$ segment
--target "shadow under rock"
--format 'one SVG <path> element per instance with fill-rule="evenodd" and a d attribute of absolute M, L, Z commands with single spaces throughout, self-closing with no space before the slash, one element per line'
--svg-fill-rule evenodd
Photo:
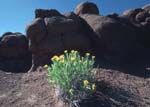
<path fill-rule="evenodd" d="M 116 88 L 118 87 L 113 87 L 109 84 L 108 84 L 103 81 L 102 81 L 98 83 L 97 87 L 97 91 L 94 95 L 94 96 L 89 99 L 82 101 L 82 104 L 81 102 L 80 107 L 127 107 L 125 106 L 132 107 L 137 107 L 137 104 L 136 103 L 129 100 L 129 99 L 133 99 L 134 97 L 134 95 L 133 94 L 129 92 L 124 90 L 125 89 Z"/>
<path fill-rule="evenodd" d="M 19 73 L 23 73 L 28 72 L 28 71 L 31 67 L 32 63 L 32 59 L 31 61 L 32 58 L 20 58 L 22 59 L 18 58 L 19 59 L 15 58 L 7 58 L 1 57 L 0 60 L 0 70 L 4 71 L 5 72 Z"/>
<path fill-rule="evenodd" d="M 141 53 L 139 50 L 139 53 L 135 54 L 134 57 L 131 58 L 131 60 L 122 64 L 120 63 L 111 63 L 111 61 L 109 61 L 102 57 L 96 60 L 96 64 L 95 67 L 103 68 L 108 69 L 116 70 L 124 73 L 129 74 L 140 77 L 146 78 L 150 78 L 150 49 L 144 49 L 146 50 L 142 50 Z"/>

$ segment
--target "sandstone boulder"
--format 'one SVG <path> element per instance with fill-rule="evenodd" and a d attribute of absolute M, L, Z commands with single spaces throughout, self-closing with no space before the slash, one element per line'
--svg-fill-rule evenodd
<path fill-rule="evenodd" d="M 132 9 L 124 11 L 123 14 L 124 15 L 130 18 L 135 18 L 136 15 L 140 12 L 144 11 L 144 10 L 140 8 L 135 8 L 137 9 Z"/>
<path fill-rule="evenodd" d="M 25 36 L 20 33 L 11 33 L 13 34 L 9 33 L 6 33 L 6 34 L 2 36 L 0 50 L 1 48 L 1 57 L 21 57 L 27 55 L 29 53 L 28 48 L 28 41 Z"/>
<path fill-rule="evenodd" d="M 71 15 L 65 16 L 56 16 L 41 18 L 37 18 L 32 22 L 28 25 L 26 30 L 27 36 L 29 40 L 29 47 L 32 53 L 32 70 L 33 70 L 38 66 L 44 66 L 42 65 L 47 64 L 50 62 L 50 58 L 54 55 L 56 55 L 60 54 L 65 50 L 70 50 L 72 49 L 81 51 L 81 53 L 83 52 L 87 52 L 92 51 L 91 45 L 92 46 L 90 37 L 90 33 L 85 32 L 88 31 L 86 30 L 91 31 L 89 29 L 85 27 L 86 28 L 83 27 L 85 24 L 78 16 L 72 13 L 69 14 Z"/>
<path fill-rule="evenodd" d="M 149 4 L 145 6 L 142 8 L 150 13 L 150 4 Z"/>
<path fill-rule="evenodd" d="M 1 37 L 5 37 L 3 36 L 14 34 L 11 32 L 5 32 L 4 35 L 3 33 Z"/>
<path fill-rule="evenodd" d="M 23 35 L 24 34 L 18 33 L 7 32 L 3 34 L 0 42 L 0 62 L 3 62 L 1 63 L 0 64 L 0 69 L 11 72 L 22 72 L 26 71 L 26 73 L 29 68 L 30 68 L 31 64 L 31 54 L 28 49 L 28 42 L 27 38 Z"/>
<path fill-rule="evenodd" d="M 84 19 L 72 12 L 67 12 L 69 13 L 65 13 L 65 16 L 72 19 L 76 21 L 76 23 L 80 24 L 81 25 L 81 29 L 83 29 L 85 34 L 88 35 L 88 36 L 92 42 L 91 45 L 92 50 L 94 51 L 94 55 L 99 56 L 100 51 L 99 53 L 100 50 L 98 46 L 100 46 L 100 42 L 98 37 L 91 27 L 89 25 Z"/>
<path fill-rule="evenodd" d="M 136 36 L 138 44 L 145 48 L 150 47 L 150 35 L 149 37 L 150 33 L 150 21 L 149 23 L 150 14 L 147 10 L 148 6 L 147 6 L 142 9 L 140 8 L 136 9 L 128 10 L 123 13 L 123 16 L 127 18 L 134 27 L 136 34 Z"/>
<path fill-rule="evenodd" d="M 53 9 L 46 10 L 42 9 L 36 9 L 35 12 L 35 18 L 42 18 L 54 16 L 61 16 L 61 15 L 57 10 Z"/>
<path fill-rule="evenodd" d="M 97 6 L 95 6 L 97 5 L 91 2 L 83 2 L 81 3 L 76 7 L 75 12 L 77 15 L 88 13 L 89 14 L 97 14 L 98 15 L 99 14 L 99 10 Z"/>
<path fill-rule="evenodd" d="M 135 18 L 137 22 L 145 22 L 146 18 L 149 17 L 150 17 L 150 14 L 146 11 L 141 11 L 143 12 L 139 12 L 136 16 Z"/>
<path fill-rule="evenodd" d="M 144 20 L 149 23 L 150 23 L 150 17 L 148 17 Z"/>
<path fill-rule="evenodd" d="M 104 57 L 110 61 L 117 63 L 123 63 L 127 61 L 134 51 L 135 43 L 135 33 L 133 29 L 125 23 L 121 22 L 118 21 L 120 20 L 115 20 L 115 18 L 113 18 L 102 16 L 86 14 L 80 16 L 87 21 L 87 22 L 95 32 L 99 38 L 100 45 L 98 46 L 101 51 L 102 54 L 103 52 Z"/>
<path fill-rule="evenodd" d="M 54 55 L 59 55 L 65 50 L 69 50 L 73 49 L 78 50 L 82 52 L 92 52 L 98 57 L 104 56 L 108 61 L 119 64 L 122 63 L 128 63 L 132 57 L 137 53 L 138 47 L 150 47 L 150 25 L 149 21 L 150 17 L 150 14 L 147 7 L 143 8 L 138 8 L 125 11 L 121 16 L 115 13 L 104 16 L 100 16 L 98 7 L 94 3 L 88 2 L 83 2 L 76 7 L 75 12 L 69 12 L 62 15 L 58 11 L 53 9 L 49 10 L 37 9 L 35 12 L 35 19 L 27 26 L 26 33 L 29 40 L 29 48 L 32 53 L 32 70 L 39 66 L 44 66 L 42 65 L 47 64 L 51 61 L 49 59 Z"/>
<path fill-rule="evenodd" d="M 107 17 L 113 18 L 117 18 L 119 15 L 116 13 L 110 13 L 112 14 L 108 14 Z"/>
<path fill-rule="evenodd" d="M 40 44 L 40 42 L 45 36 L 46 34 L 47 36 L 47 32 L 44 20 L 43 18 L 36 18 L 36 19 L 31 22 L 31 23 L 27 25 L 26 29 L 28 29 L 26 31 L 27 37 L 29 40 L 29 49 L 33 51 L 31 52 L 36 52 L 37 49 L 36 48 L 38 44 L 39 42 Z M 29 29 L 31 30 L 28 30 Z"/>

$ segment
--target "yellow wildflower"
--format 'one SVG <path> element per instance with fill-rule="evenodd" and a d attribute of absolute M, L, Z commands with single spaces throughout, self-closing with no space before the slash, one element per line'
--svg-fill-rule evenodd
<path fill-rule="evenodd" d="M 94 84 L 96 83 L 92 84 L 92 90 L 96 90 L 96 84 Z"/>
<path fill-rule="evenodd" d="M 63 59 L 59 61 L 62 63 L 64 63 L 64 59 Z"/>
<path fill-rule="evenodd" d="M 44 64 L 44 68 L 48 68 L 48 67 L 47 63 L 45 66 Z"/>
<path fill-rule="evenodd" d="M 54 60 L 58 61 L 59 59 L 59 57 L 58 57 Z"/>
<path fill-rule="evenodd" d="M 73 61 L 76 59 L 73 57 L 71 57 L 70 60 Z"/>
<path fill-rule="evenodd" d="M 64 53 L 67 53 L 69 51 L 65 50 L 64 49 Z"/>
<path fill-rule="evenodd" d="M 83 82 L 85 87 L 86 86 L 90 83 L 89 82 L 88 80 L 84 80 Z"/>
<path fill-rule="evenodd" d="M 71 50 L 71 53 L 74 53 L 75 51 L 76 50 Z"/>
<path fill-rule="evenodd" d="M 79 52 L 78 51 L 74 51 L 75 54 Z"/>
<path fill-rule="evenodd" d="M 53 60 L 58 61 L 59 59 L 59 57 L 57 56 L 55 56 L 50 59 Z"/>
<path fill-rule="evenodd" d="M 95 59 L 95 56 L 92 56 L 92 59 Z"/>
<path fill-rule="evenodd" d="M 89 56 L 90 54 L 91 53 L 86 53 L 86 56 Z"/>
<path fill-rule="evenodd" d="M 60 59 L 64 59 L 64 55 L 60 55 L 59 57 Z"/>

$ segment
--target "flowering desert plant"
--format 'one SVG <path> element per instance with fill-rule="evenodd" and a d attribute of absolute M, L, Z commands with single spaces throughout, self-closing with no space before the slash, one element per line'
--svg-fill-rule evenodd
<path fill-rule="evenodd" d="M 60 97 L 64 100 L 75 106 L 78 106 L 78 103 L 89 96 L 94 92 L 96 91 L 95 77 L 94 74 L 92 74 L 91 70 L 93 69 L 94 61 L 95 56 L 91 56 L 90 53 L 86 53 L 84 57 L 81 57 L 78 51 L 75 51 L 73 50 L 69 53 L 66 49 L 63 54 L 59 56 L 55 56 L 51 58 L 52 62 L 51 66 L 45 65 L 45 69 L 46 67 L 48 71 L 48 75 L 50 78 L 49 82 L 53 84 L 53 86 L 59 86 L 61 90 L 61 94 Z"/>

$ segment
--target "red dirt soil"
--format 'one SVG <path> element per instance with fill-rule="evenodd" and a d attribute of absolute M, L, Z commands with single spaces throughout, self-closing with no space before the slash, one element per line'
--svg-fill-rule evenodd
<path fill-rule="evenodd" d="M 97 86 L 98 91 L 96 93 L 95 98 L 91 99 L 94 102 L 86 102 L 82 104 L 81 103 L 81 107 L 150 107 L 150 78 L 146 78 L 124 73 L 116 70 L 106 69 L 99 68 L 99 69 L 95 70 L 97 71 L 98 81 L 98 88 Z M 52 89 L 47 81 L 46 71 L 42 69 L 35 72 L 25 73 L 10 73 L 2 71 L 0 71 L 0 107 L 54 107 L 55 99 L 52 98 L 53 94 Z"/>

